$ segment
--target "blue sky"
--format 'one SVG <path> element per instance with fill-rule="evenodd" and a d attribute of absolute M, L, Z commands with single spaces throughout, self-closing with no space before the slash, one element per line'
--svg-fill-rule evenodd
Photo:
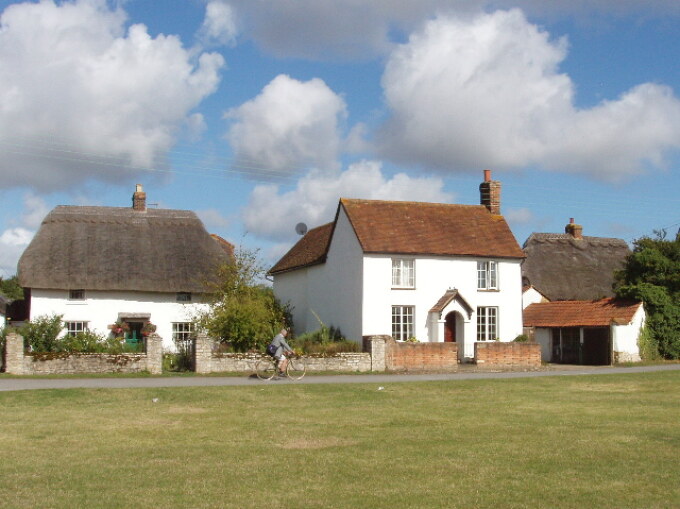
<path fill-rule="evenodd" d="M 15 274 L 17 260 L 46 215 L 56 204 L 129 206 L 135 183 L 142 183 L 153 206 L 195 210 L 209 229 L 237 245 L 259 249 L 265 263 L 272 263 L 296 241 L 295 225 L 301 221 L 312 227 L 332 220 L 339 197 L 478 204 L 483 169 L 489 168 L 502 184 L 502 210 L 520 244 L 533 232 L 561 232 L 571 217 L 584 226 L 584 234 L 633 240 L 665 227 L 673 235 L 680 227 L 680 5 L 676 0 L 541 1 L 537 0 L 373 0 L 165 0 L 0 2 L 0 277 Z"/>

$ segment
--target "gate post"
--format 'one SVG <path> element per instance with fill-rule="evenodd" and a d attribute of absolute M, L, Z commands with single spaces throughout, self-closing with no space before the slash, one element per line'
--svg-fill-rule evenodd
<path fill-rule="evenodd" d="M 146 340 L 146 356 L 147 370 L 152 374 L 162 374 L 163 355 L 162 344 L 162 339 L 157 333 L 151 333 Z"/>
<path fill-rule="evenodd" d="M 5 349 L 5 371 L 9 374 L 21 375 L 25 374 L 24 369 L 24 338 L 19 334 L 12 332 L 7 335 Z"/>
<path fill-rule="evenodd" d="M 195 341 L 194 356 L 194 360 L 195 372 L 204 374 L 212 372 L 211 360 L 212 354 L 212 340 L 203 332 L 199 332 L 196 337 Z"/>
<path fill-rule="evenodd" d="M 363 349 L 371 355 L 371 372 L 384 371 L 387 369 L 387 346 L 390 336 L 380 335 L 376 335 L 374 336 L 364 336 L 363 341 Z"/>

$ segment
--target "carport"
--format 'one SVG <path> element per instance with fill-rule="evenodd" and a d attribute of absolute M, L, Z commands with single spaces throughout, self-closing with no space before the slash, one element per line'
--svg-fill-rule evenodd
<path fill-rule="evenodd" d="M 607 365 L 624 360 L 634 360 L 638 334 L 644 322 L 642 303 L 612 298 L 593 301 L 562 301 L 530 304 L 524 311 L 524 331 L 530 338 L 541 344 L 541 361 L 564 364 L 593 365 Z"/>

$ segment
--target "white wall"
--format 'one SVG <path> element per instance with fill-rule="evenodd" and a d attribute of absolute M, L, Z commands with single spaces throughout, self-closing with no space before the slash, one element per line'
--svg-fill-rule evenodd
<path fill-rule="evenodd" d="M 613 351 L 618 353 L 627 354 L 632 361 L 640 361 L 640 355 L 638 341 L 640 333 L 645 324 L 646 316 L 643 305 L 641 305 L 634 315 L 630 324 L 626 325 L 612 325 L 612 347 Z"/>
<path fill-rule="evenodd" d="M 542 294 L 532 287 L 523 292 L 522 300 L 522 304 L 523 310 L 531 304 L 536 303 L 549 302 Z"/>
<path fill-rule="evenodd" d="M 326 263 L 275 275 L 273 287 L 276 297 L 283 303 L 289 303 L 293 308 L 293 318 L 295 333 L 300 334 L 314 331 L 320 328 L 319 319 L 327 326 L 339 327 L 344 337 L 358 342 L 362 340 L 361 320 L 362 252 L 353 230 L 341 208 L 327 257 Z"/>
<path fill-rule="evenodd" d="M 172 322 L 189 322 L 197 309 L 205 309 L 206 304 L 194 303 L 176 303 L 176 293 L 168 293 L 96 291 L 85 290 L 85 300 L 68 300 L 68 290 L 51 290 L 31 289 L 31 319 L 44 315 L 63 315 L 63 321 L 86 321 L 91 331 L 108 336 L 110 332 L 108 326 L 116 321 L 120 313 L 146 313 L 150 315 L 149 320 L 157 326 L 157 333 L 162 337 L 164 349 L 173 350 L 172 333 Z"/>
<path fill-rule="evenodd" d="M 481 306 L 496 306 L 499 310 L 499 336 L 502 341 L 511 341 L 522 332 L 522 300 L 520 260 L 498 260 L 499 291 L 481 291 L 477 289 L 477 261 L 482 258 L 462 257 L 455 259 L 440 257 L 424 257 L 415 259 L 415 289 L 392 289 L 392 255 L 364 255 L 364 265 L 363 329 L 365 334 L 391 334 L 391 309 L 393 305 L 415 306 L 415 335 L 421 341 L 429 341 L 433 339 L 429 333 L 428 320 L 429 311 L 450 287 L 457 289 L 462 297 L 473 309 L 472 317 L 464 326 L 463 356 L 470 357 L 474 356 L 474 343 L 476 339 L 476 307 Z M 437 341 L 443 341 L 443 337 L 437 337 Z"/>

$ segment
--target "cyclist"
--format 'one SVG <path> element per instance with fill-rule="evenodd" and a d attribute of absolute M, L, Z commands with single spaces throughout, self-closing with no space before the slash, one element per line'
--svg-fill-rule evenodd
<path fill-rule="evenodd" d="M 284 328 L 272 339 L 270 346 L 275 349 L 273 357 L 278 360 L 278 376 L 285 376 L 286 369 L 288 362 L 288 360 L 285 354 L 288 353 L 294 353 L 292 348 L 288 344 L 285 339 L 289 332 Z"/>

